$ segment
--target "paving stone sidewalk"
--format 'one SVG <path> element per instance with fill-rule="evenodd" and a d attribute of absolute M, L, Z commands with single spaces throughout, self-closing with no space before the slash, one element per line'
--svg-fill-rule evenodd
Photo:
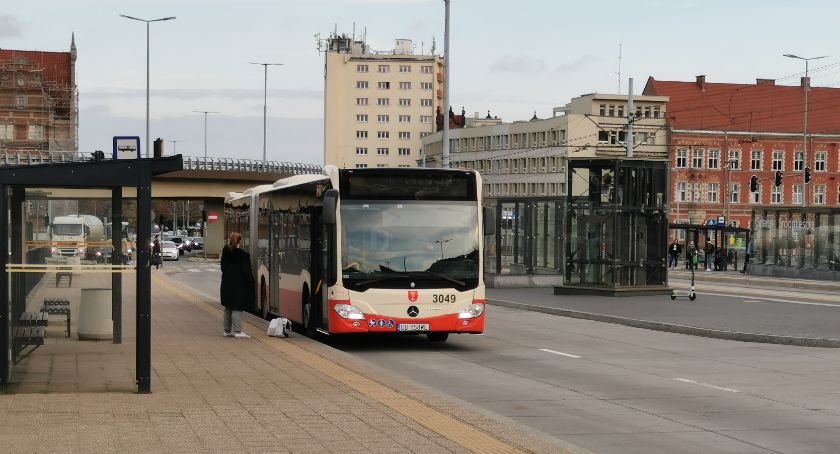
<path fill-rule="evenodd" d="M 561 446 L 557 441 L 528 431 L 511 422 L 387 374 L 348 355 L 295 334 L 289 339 L 266 338 L 263 326 L 251 326 L 252 339 L 222 338 L 220 312 L 216 307 L 201 308 L 172 288 L 180 284 L 156 272 L 153 279 L 152 326 L 152 394 L 140 395 L 127 391 L 133 384 L 121 382 L 111 388 L 124 391 L 100 392 L 102 388 L 78 386 L 75 392 L 53 392 L 50 383 L 86 379 L 96 382 L 97 377 L 82 370 L 88 367 L 123 371 L 110 380 L 134 376 L 134 306 L 126 303 L 124 344 L 74 342 L 60 351 L 58 343 L 39 348 L 16 367 L 19 377 L 27 377 L 28 367 L 40 367 L 41 379 L 28 388 L 18 388 L 19 393 L 0 396 L 0 444 L 6 452 L 200 452 L 357 453 L 518 452 L 568 452 L 575 447 Z M 468 426 L 478 439 L 490 439 L 491 445 L 458 443 L 439 427 L 449 421 Z M 399 411 L 391 392 L 410 403 L 422 406 L 423 417 Z M 348 385 L 354 373 L 364 377 L 373 393 L 364 393 Z M 133 299 L 133 275 L 124 277 L 125 300 Z M 63 354 L 76 355 L 73 366 L 55 369 Z M 307 355 L 326 361 L 328 372 L 314 367 Z M 378 386 L 388 388 L 384 398 L 372 398 Z M 286 343 L 285 350 L 276 348 L 274 343 Z M 73 282 L 86 286 L 84 277 Z"/>

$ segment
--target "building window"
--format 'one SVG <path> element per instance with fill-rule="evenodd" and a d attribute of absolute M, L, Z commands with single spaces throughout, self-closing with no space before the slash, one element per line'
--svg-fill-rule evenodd
<path fill-rule="evenodd" d="M 398 148 L 398 154 L 401 156 L 409 156 L 410 154 L 410 148 Z"/>
<path fill-rule="evenodd" d="M 420 123 L 424 123 L 428 124 L 432 123 L 432 116 L 422 116 L 421 114 L 420 119 Z"/>
<path fill-rule="evenodd" d="M 429 74 L 433 73 L 433 67 L 429 65 L 423 65 L 425 66 L 421 66 L 421 73 L 425 73 Z"/>
<path fill-rule="evenodd" d="M 359 122 L 364 123 L 368 122 L 368 115 L 366 114 L 357 114 L 356 117 L 356 121 Z"/>
<path fill-rule="evenodd" d="M 609 143 L 609 133 L 608 131 L 600 130 L 598 133 L 598 143 L 601 144 L 605 144 Z"/>
<path fill-rule="evenodd" d="M 643 109 L 644 114 L 642 115 L 646 118 L 650 118 L 651 116 L 651 110 L 650 106 L 644 106 Z"/>
<path fill-rule="evenodd" d="M 822 172 L 826 171 L 826 157 L 827 157 L 825 152 L 817 152 L 815 155 L 815 171 Z"/>
<path fill-rule="evenodd" d="M 381 73 L 386 73 L 390 72 L 390 65 L 378 65 L 378 72 Z"/>
<path fill-rule="evenodd" d="M 399 82 L 399 88 L 405 90 L 411 89 L 411 82 Z"/>
<path fill-rule="evenodd" d="M 380 155 L 388 155 L 389 153 L 389 148 L 385 147 L 381 148 L 377 148 L 377 154 Z"/>
<path fill-rule="evenodd" d="M 720 150 L 714 149 L 710 149 L 708 155 L 708 169 L 719 169 L 719 162 Z"/>
<path fill-rule="evenodd" d="M 772 171 L 779 171 L 783 170 L 784 151 L 773 151 L 772 156 Z"/>
<path fill-rule="evenodd" d="M 389 132 L 387 131 L 378 131 L 377 133 L 377 137 L 380 139 L 388 139 L 389 137 Z"/>
<path fill-rule="evenodd" d="M 814 204 L 821 205 L 825 204 L 826 189 L 826 185 L 818 185 L 814 187 Z"/>
<path fill-rule="evenodd" d="M 411 99 L 407 98 L 400 98 L 399 101 L 399 105 L 404 107 L 412 105 L 411 104 Z"/>
<path fill-rule="evenodd" d="M 397 166 L 400 168 L 409 168 L 410 166 L 411 165 L 406 165 L 402 164 Z"/>
<path fill-rule="evenodd" d="M 794 157 L 794 171 L 800 171 L 800 173 L 803 169 L 803 153 L 801 152 L 795 152 Z"/>
<path fill-rule="evenodd" d="M 761 167 L 762 161 L 762 156 L 763 152 L 759 151 L 752 151 L 751 154 L 750 170 L 761 170 L 762 166 Z"/>
<path fill-rule="evenodd" d="M 737 184 L 732 184 L 732 185 L 730 189 L 730 202 L 733 203 L 739 203 L 739 192 L 740 186 Z"/>
<path fill-rule="evenodd" d="M 429 82 L 421 82 L 421 89 L 424 90 L 432 90 L 433 88 L 433 83 Z"/>
<path fill-rule="evenodd" d="M 750 199 L 750 203 L 755 204 L 760 204 L 761 202 L 761 195 L 762 185 L 758 184 L 756 192 L 751 192 Z"/>
<path fill-rule="evenodd" d="M 366 164 L 356 164 L 355 168 L 366 168 L 369 166 Z"/>
<path fill-rule="evenodd" d="M 801 205 L 802 203 L 802 186 L 801 184 L 799 185 L 793 185 L 792 188 L 792 204 L 797 205 Z"/>
<path fill-rule="evenodd" d="M 432 107 L 433 104 L 432 99 L 421 99 L 421 106 L 426 107 Z"/>
<path fill-rule="evenodd" d="M 402 123 L 410 123 L 410 115 L 399 115 L 399 122 Z"/>
<path fill-rule="evenodd" d="M 600 104 L 599 107 L 599 116 L 606 116 L 606 105 L 604 104 Z"/>
<path fill-rule="evenodd" d="M 380 123 L 388 123 L 389 121 L 389 115 L 377 115 L 377 122 Z"/>
<path fill-rule="evenodd" d="M 356 98 L 356 104 L 361 106 L 365 106 L 368 105 L 368 98 Z"/>
<path fill-rule="evenodd" d="M 14 125 L 8 124 L 0 124 L 0 140 L 14 140 L 15 136 L 14 131 Z"/>
<path fill-rule="evenodd" d="M 687 167 L 687 162 L 688 150 L 684 149 L 678 149 L 676 157 L 676 168 L 683 169 Z M 601 142 L 601 135 L 599 131 L 599 143 L 606 143 L 606 139 L 604 142 Z M 605 131 L 600 131 L 603 132 Z"/>
<path fill-rule="evenodd" d="M 422 138 L 432 134 L 432 132 L 421 132 L 420 134 L 420 138 Z"/>
<path fill-rule="evenodd" d="M 356 88 L 359 89 L 367 89 L 368 87 L 368 81 L 357 81 L 356 84 Z"/>
<path fill-rule="evenodd" d="M 377 98 L 377 105 L 380 106 L 389 106 L 389 98 Z"/>
<path fill-rule="evenodd" d="M 771 188 L 771 204 L 781 204 L 782 202 L 782 194 L 781 187 L 778 187 L 774 185 Z"/>
<path fill-rule="evenodd" d="M 718 202 L 719 183 L 709 183 L 708 186 L 708 194 L 707 192 L 708 197 L 707 201 L 711 203 L 715 203 Z"/>
<path fill-rule="evenodd" d="M 687 192 L 686 183 L 684 182 L 678 182 L 677 185 L 677 201 L 682 202 L 686 202 L 687 200 Z"/>
<path fill-rule="evenodd" d="M 377 168 L 384 168 L 388 166 L 385 164 L 377 164 Z"/>
<path fill-rule="evenodd" d="M 660 118 L 660 107 L 658 106 L 654 106 L 653 109 L 653 117 L 656 118 Z"/>
<path fill-rule="evenodd" d="M 360 139 L 363 139 L 368 137 L 368 131 L 357 130 L 356 133 L 356 137 Z"/>
<path fill-rule="evenodd" d="M 741 150 L 729 150 L 729 157 L 728 161 L 731 169 L 736 170 L 741 170 Z"/>
<path fill-rule="evenodd" d="M 608 106 L 608 116 L 611 117 L 615 116 L 615 106 L 611 104 L 609 105 Z"/>
<path fill-rule="evenodd" d="M 380 81 L 379 83 L 378 81 L 378 88 L 381 89 L 390 89 L 390 82 L 384 82 Z"/>
<path fill-rule="evenodd" d="M 28 140 L 44 140 L 44 125 L 29 125 L 28 130 Z"/>
<path fill-rule="evenodd" d="M 358 65 L 357 66 L 357 72 L 364 73 L 365 73 L 369 72 L 368 67 L 368 65 L 364 64 L 360 64 Z"/>
<path fill-rule="evenodd" d="M 356 155 L 367 155 L 368 153 L 368 148 L 366 147 L 356 147 Z"/>
<path fill-rule="evenodd" d="M 409 140 L 410 138 L 410 132 L 402 131 L 398 134 L 399 139 L 405 140 Z"/>
<path fill-rule="evenodd" d="M 399 68 L 399 72 L 402 73 L 410 73 L 411 71 L 411 66 L 409 65 L 400 65 Z"/>
<path fill-rule="evenodd" d="M 692 168 L 699 169 L 703 168 L 703 161 L 704 149 L 693 149 L 692 152 Z"/>

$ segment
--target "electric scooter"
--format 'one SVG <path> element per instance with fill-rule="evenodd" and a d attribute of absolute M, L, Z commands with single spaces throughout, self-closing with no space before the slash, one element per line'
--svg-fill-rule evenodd
<path fill-rule="evenodd" d="M 670 296 L 671 300 L 675 300 L 678 298 L 687 298 L 691 301 L 694 301 L 696 298 L 695 285 L 695 270 L 698 265 L 699 261 L 699 256 L 696 251 L 690 258 L 691 262 L 691 282 L 689 291 L 685 294 L 682 294 L 675 289 L 672 292 Z"/>

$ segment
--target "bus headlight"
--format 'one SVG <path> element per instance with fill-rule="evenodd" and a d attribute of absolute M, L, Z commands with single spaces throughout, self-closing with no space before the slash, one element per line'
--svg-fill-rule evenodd
<path fill-rule="evenodd" d="M 354 306 L 347 304 L 335 304 L 334 309 L 341 318 L 355 320 L 359 320 L 364 319 L 364 313 L 358 308 Z"/>
<path fill-rule="evenodd" d="M 474 318 L 478 317 L 483 313 L 484 309 L 484 304 L 471 304 L 460 311 L 459 315 L 459 319 L 463 319 Z"/>

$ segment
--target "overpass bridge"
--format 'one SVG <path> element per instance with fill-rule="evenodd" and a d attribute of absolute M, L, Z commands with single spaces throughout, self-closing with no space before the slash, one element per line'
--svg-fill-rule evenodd
<path fill-rule="evenodd" d="M 321 173 L 324 167 L 317 164 L 270 161 L 231 158 L 195 157 L 183 156 L 184 170 L 154 177 L 152 181 L 152 198 L 178 201 L 183 200 L 198 201 L 203 203 L 205 211 L 218 213 L 218 221 L 213 224 L 208 224 L 205 236 L 205 246 L 207 253 L 213 255 L 219 253 L 224 244 L 224 213 L 223 204 L 225 195 L 229 192 L 241 192 L 256 185 L 272 183 L 277 180 L 293 175 Z M 34 152 L 12 152 L 0 153 L 0 166 L 38 165 L 52 163 L 85 162 L 92 161 L 93 157 L 88 153 L 56 151 Z M 38 192 L 40 199 L 63 200 L 100 199 L 110 200 L 112 192 L 105 190 L 87 190 L 52 188 L 46 188 Z M 136 196 L 134 188 L 123 188 L 123 198 L 132 198 Z"/>

